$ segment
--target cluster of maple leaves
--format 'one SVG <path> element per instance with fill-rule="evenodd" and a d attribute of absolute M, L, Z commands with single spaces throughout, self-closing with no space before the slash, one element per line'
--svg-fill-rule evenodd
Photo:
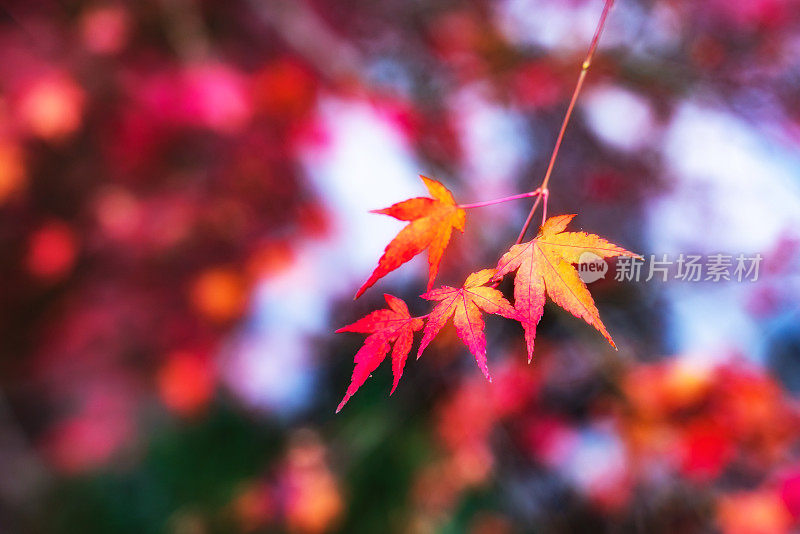
<path fill-rule="evenodd" d="M 461 288 L 446 286 L 432 289 L 440 263 L 454 229 L 465 231 L 466 210 L 457 204 L 451 192 L 438 181 L 420 175 L 431 196 L 413 198 L 373 212 L 392 216 L 408 223 L 389 244 L 372 274 L 356 294 L 356 299 L 378 280 L 428 248 L 429 272 L 427 291 L 420 297 L 437 303 L 428 315 L 413 318 L 404 300 L 389 294 L 384 295 L 388 308 L 375 311 L 337 331 L 369 334 L 355 357 L 355 366 L 350 385 L 336 411 L 340 411 L 392 349 L 393 393 L 397 386 L 413 343 L 414 332 L 424 330 L 417 354 L 418 359 L 451 317 L 458 336 L 474 356 L 479 367 L 490 382 L 491 378 L 487 364 L 485 326 L 481 312 L 498 315 L 520 322 L 524 329 L 529 363 L 533 356 L 537 325 L 543 314 L 546 295 L 556 304 L 594 327 L 616 348 L 600 317 L 591 295 L 574 266 L 586 251 L 602 258 L 636 255 L 596 235 L 583 232 L 567 232 L 566 228 L 575 215 L 557 215 L 544 220 L 538 234 L 528 242 L 515 244 L 500 258 L 495 268 L 481 269 L 469 275 Z M 514 303 L 509 302 L 496 287 L 501 279 L 516 271 L 514 282 Z"/>

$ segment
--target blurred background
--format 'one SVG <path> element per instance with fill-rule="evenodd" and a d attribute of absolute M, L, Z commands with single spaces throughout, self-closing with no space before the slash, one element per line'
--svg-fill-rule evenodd
<path fill-rule="evenodd" d="M 0 533 L 129 533 L 386 532 L 441 533 L 589 532 L 781 534 L 800 529 L 800 277 L 800 3 L 795 0 L 619 0 L 613 9 L 554 171 L 549 212 L 579 214 L 573 224 L 644 255 L 763 255 L 758 281 L 691 282 L 660 279 L 616 282 L 612 275 L 589 286 L 620 351 L 616 352 L 590 327 L 548 303 L 531 365 L 527 365 L 520 326 L 495 316 L 486 319 L 491 385 L 449 327 L 417 362 L 412 357 L 393 397 L 389 365 L 385 362 L 337 416 L 333 411 L 345 392 L 362 336 L 332 331 L 383 305 L 382 292 L 401 296 L 419 316 L 430 308 L 419 296 L 428 275 L 424 255 L 387 276 L 355 303 L 351 299 L 402 222 L 367 212 L 425 192 L 417 174 L 437 177 L 464 203 L 533 190 L 540 182 L 603 0 L 149 0 L 143 1 L 3 0 L 0 14 Z M 471 271 L 493 265 L 515 238 L 531 203 L 519 202 L 469 211 L 466 232 L 453 237 L 437 282 L 458 286 Z"/>

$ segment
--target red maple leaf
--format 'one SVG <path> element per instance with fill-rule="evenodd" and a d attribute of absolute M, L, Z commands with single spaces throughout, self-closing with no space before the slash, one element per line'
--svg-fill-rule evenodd
<path fill-rule="evenodd" d="M 396 389 L 413 342 L 413 333 L 423 327 L 424 322 L 422 318 L 411 317 L 407 306 L 403 300 L 388 294 L 383 294 L 389 308 L 375 311 L 347 326 L 338 329 L 336 333 L 345 332 L 370 333 L 363 345 L 354 358 L 355 366 L 350 384 L 343 399 L 337 408 L 337 414 L 351 397 L 361 386 L 387 355 L 391 344 L 393 343 L 392 358 L 393 382 L 391 393 Z"/>
<path fill-rule="evenodd" d="M 497 289 L 484 286 L 495 274 L 495 269 L 485 269 L 471 274 L 460 289 L 446 286 L 430 291 L 421 296 L 426 299 L 440 301 L 429 315 L 418 354 L 418 358 L 430 342 L 435 337 L 451 316 L 458 335 L 475 357 L 479 367 L 487 378 L 491 381 L 487 365 L 484 324 L 480 310 L 516 320 L 516 311 Z"/>
<path fill-rule="evenodd" d="M 423 197 L 413 198 L 373 212 L 388 215 L 404 221 L 410 221 L 387 246 L 375 270 L 356 294 L 356 299 L 379 279 L 428 248 L 429 271 L 428 290 L 432 287 L 445 249 L 449 241 L 453 228 L 464 231 L 466 212 L 458 207 L 450 191 L 437 181 L 420 175 L 428 190 L 433 198 Z"/>
<path fill-rule="evenodd" d="M 524 329 L 529 361 L 532 357 L 537 325 L 543 313 L 546 295 L 559 306 L 598 329 L 612 346 L 616 347 L 601 320 L 591 295 L 572 264 L 578 263 L 582 253 L 590 252 L 602 258 L 624 255 L 638 256 L 596 235 L 582 232 L 565 232 L 566 227 L 575 215 L 553 216 L 545 221 L 538 235 L 530 241 L 513 246 L 499 261 L 494 279 L 499 279 L 510 272 L 517 271 L 514 283 L 515 306 Z"/>

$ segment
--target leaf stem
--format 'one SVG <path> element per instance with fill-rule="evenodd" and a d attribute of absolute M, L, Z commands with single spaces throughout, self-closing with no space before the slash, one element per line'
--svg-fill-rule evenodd
<path fill-rule="evenodd" d="M 538 196 L 541 194 L 541 189 L 536 189 L 536 190 L 529 192 L 519 194 L 497 199 L 486 201 L 467 204 L 461 204 L 457 207 L 464 209 L 478 208 L 492 205 L 529 197 Z"/>
<path fill-rule="evenodd" d="M 516 241 L 517 244 L 521 243 L 528 229 L 539 203 L 544 199 L 543 211 L 546 216 L 548 185 L 559 150 L 578 97 L 583 86 L 586 75 L 590 66 L 609 12 L 615 0 L 605 0 L 605 4 L 597 25 L 594 35 L 585 58 L 582 64 L 580 73 L 560 129 L 544 178 L 539 188 L 543 193 L 537 197 L 530 211 Z"/>
<path fill-rule="evenodd" d="M 547 202 L 549 195 L 549 190 L 545 189 L 545 191 L 542 196 L 543 196 L 542 222 L 542 226 L 543 226 L 547 218 L 547 206 L 548 206 Z"/>

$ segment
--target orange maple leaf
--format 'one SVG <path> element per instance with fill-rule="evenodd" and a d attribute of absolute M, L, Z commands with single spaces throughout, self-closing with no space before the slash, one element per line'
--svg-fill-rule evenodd
<path fill-rule="evenodd" d="M 445 249 L 450 239 L 453 228 L 464 231 L 466 214 L 464 210 L 458 207 L 450 191 L 438 181 L 419 175 L 433 198 L 419 197 L 397 203 L 387 208 L 371 212 L 389 215 L 403 221 L 410 221 L 387 246 L 375 270 L 356 294 L 356 299 L 379 279 L 428 248 L 429 271 L 428 290 L 432 288 Z"/>
<path fill-rule="evenodd" d="M 418 353 L 418 358 L 430 342 L 438 333 L 452 315 L 457 334 L 475 357 L 479 367 L 491 382 L 491 378 L 487 366 L 485 333 L 481 310 L 513 319 L 517 319 L 517 313 L 513 305 L 503 297 L 502 293 L 495 288 L 483 286 L 495 275 L 495 269 L 485 269 L 469 275 L 461 289 L 445 286 L 425 293 L 421 296 L 428 300 L 440 301 L 429 315 Z"/>
<path fill-rule="evenodd" d="M 343 399 L 337 408 L 337 414 L 388 354 L 390 343 L 394 343 L 392 353 L 393 386 L 390 395 L 396 389 L 413 342 L 413 333 L 423 327 L 424 322 L 422 318 L 411 317 L 407 306 L 403 300 L 389 294 L 383 294 L 389 308 L 375 311 L 349 325 L 336 330 L 337 333 L 346 332 L 369 333 L 362 347 L 355 355 L 355 366 L 350 384 Z"/>
<path fill-rule="evenodd" d="M 524 329 L 529 362 L 532 358 L 537 325 L 543 313 L 546 294 L 558 305 L 575 316 L 584 320 L 601 332 L 611 345 L 617 348 L 602 322 L 591 295 L 572 264 L 578 263 L 582 253 L 590 252 L 602 258 L 624 255 L 640 257 L 596 235 L 582 232 L 565 232 L 566 227 L 575 215 L 561 215 L 546 219 L 537 237 L 525 243 L 514 245 L 499 260 L 494 280 L 498 280 L 510 272 L 517 271 L 514 283 L 515 306 Z"/>

